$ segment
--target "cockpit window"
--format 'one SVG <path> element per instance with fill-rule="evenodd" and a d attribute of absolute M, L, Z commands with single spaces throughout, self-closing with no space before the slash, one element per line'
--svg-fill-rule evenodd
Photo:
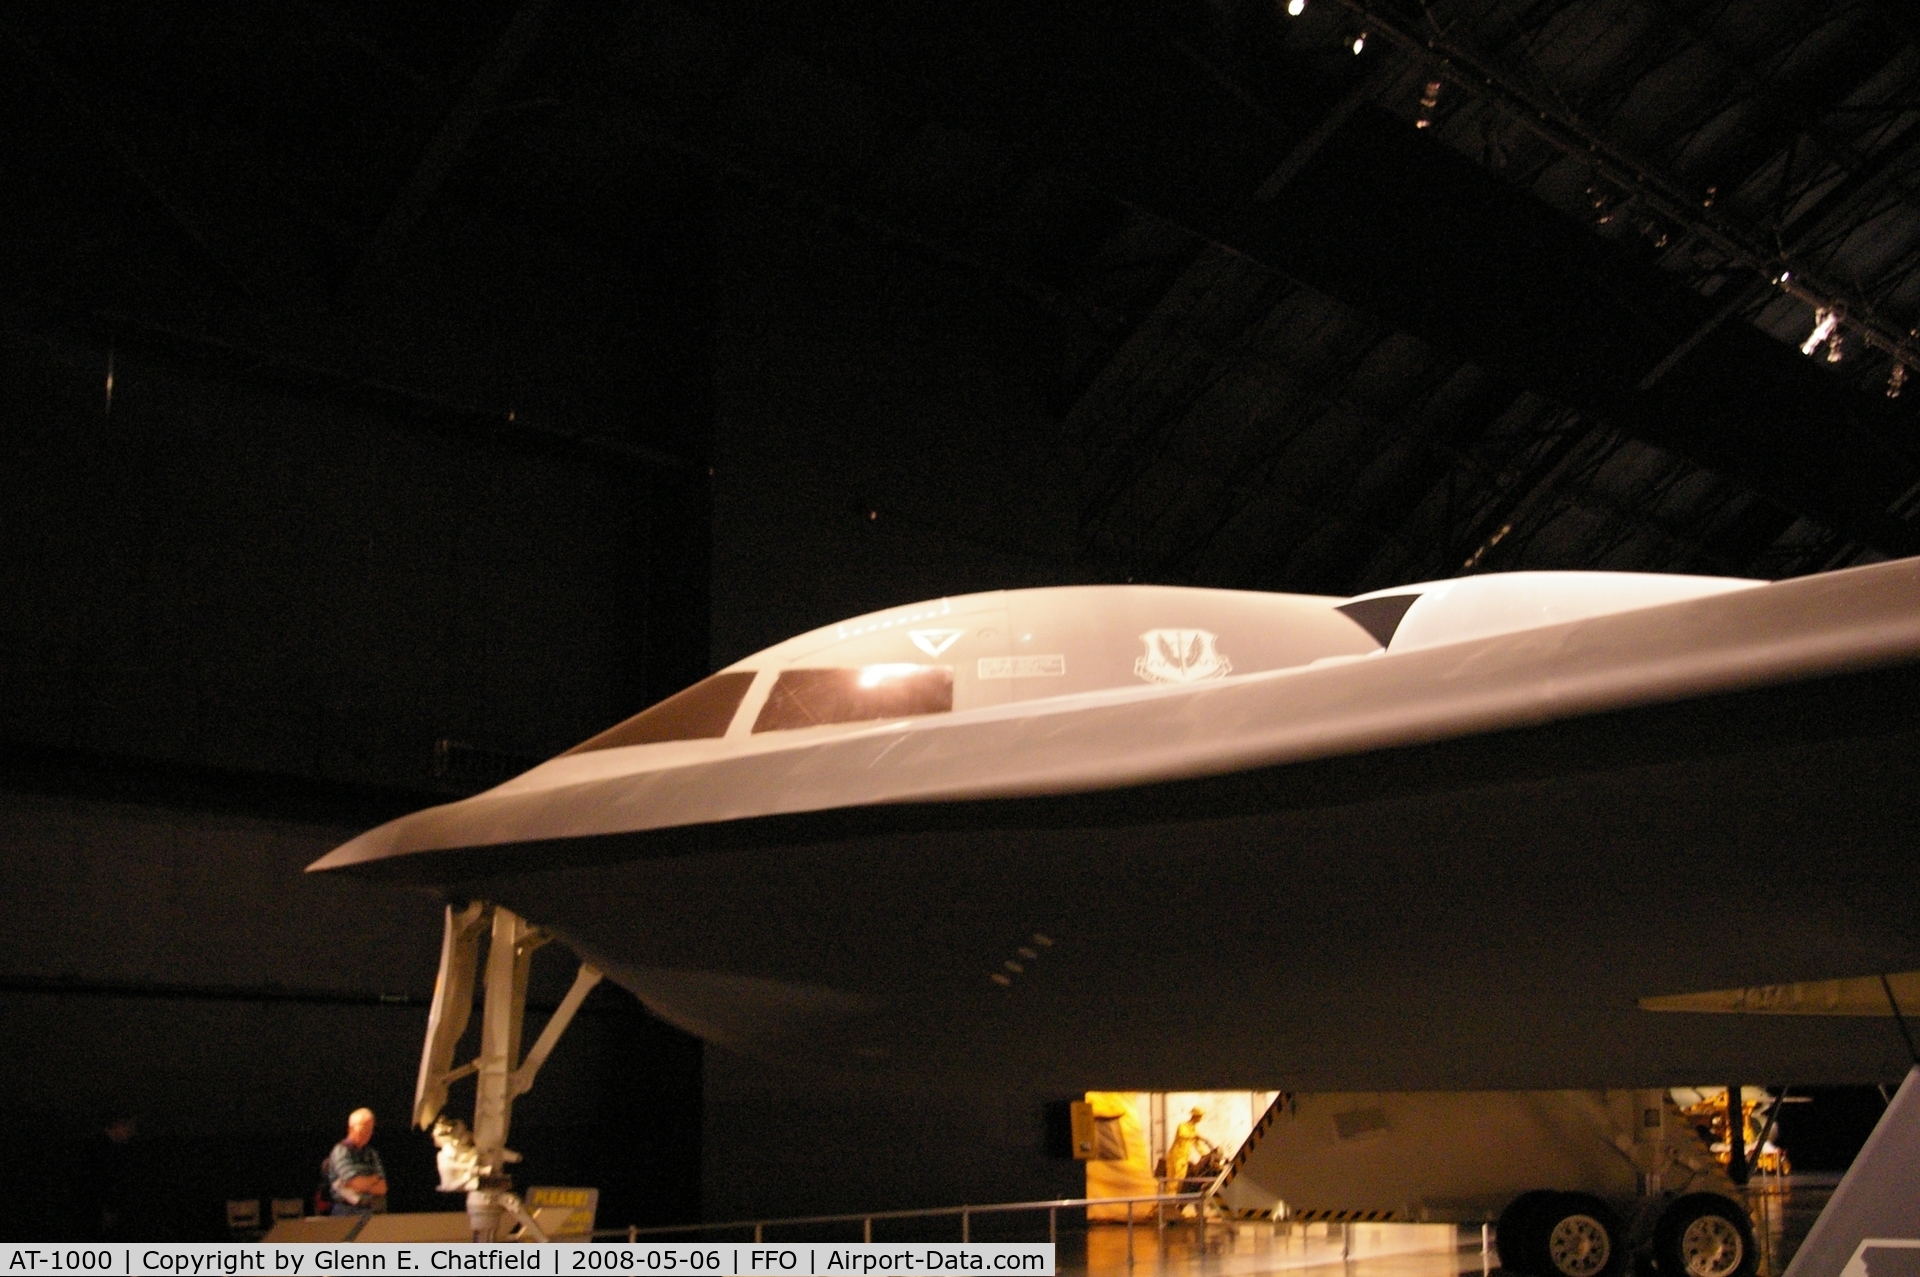
<path fill-rule="evenodd" d="M 953 705 L 954 673 L 952 667 L 905 664 L 880 664 L 857 668 L 789 669 L 779 675 L 752 729 L 756 733 L 822 725 L 951 712 Z"/>
<path fill-rule="evenodd" d="M 755 677 L 753 670 L 718 673 L 674 695 L 567 751 L 567 755 L 642 744 L 723 737 Z"/>

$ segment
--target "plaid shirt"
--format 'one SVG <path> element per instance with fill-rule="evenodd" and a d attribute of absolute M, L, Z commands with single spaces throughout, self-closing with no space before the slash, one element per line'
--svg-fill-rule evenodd
<path fill-rule="evenodd" d="M 360 1148 L 343 1140 L 334 1146 L 329 1158 L 328 1176 L 334 1201 L 352 1204 L 345 1194 L 345 1182 L 358 1176 L 369 1175 L 385 1178 L 380 1155 L 370 1144 Z M 363 1200 L 371 1195 L 358 1194 Z"/>

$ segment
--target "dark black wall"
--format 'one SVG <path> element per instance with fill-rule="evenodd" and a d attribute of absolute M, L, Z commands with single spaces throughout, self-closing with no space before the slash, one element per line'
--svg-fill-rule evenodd
<path fill-rule="evenodd" d="M 439 943 L 438 901 L 303 874 L 305 865 L 380 819 L 485 787 L 600 730 L 707 673 L 711 254 L 704 187 L 676 187 L 670 164 L 636 187 L 627 217 L 596 228 L 623 247 L 591 261 L 570 249 L 572 195 L 555 180 L 522 197 L 434 206 L 432 244 L 399 254 L 371 290 L 184 301 L 161 286 L 180 263 L 72 220 L 71 234 L 0 309 L 0 839 L 0 1020 L 11 1076 L 0 1106 L 0 1236 L 81 1237 L 90 1225 L 89 1147 L 108 1108 L 133 1110 L 158 1173 L 143 1192 L 146 1235 L 221 1236 L 224 1198 L 304 1195 L 351 1107 L 375 1107 L 399 1208 L 458 1208 L 433 1193 L 432 1147 L 406 1124 Z M 586 1183 L 602 1188 L 603 1216 L 621 1223 L 687 1217 L 698 1210 L 699 1046 L 612 987 L 598 992 L 516 1114 L 525 1183 Z M 534 1001 L 554 1002 L 572 973 L 556 947 Z"/>
<path fill-rule="evenodd" d="M 1796 1172 L 1836 1173 L 1846 1171 L 1887 1108 L 1887 1097 L 1894 1088 L 1818 1086 L 1793 1088 L 1792 1093 L 1804 1101 L 1781 1106 L 1775 1142 L 1786 1150 Z"/>
<path fill-rule="evenodd" d="M 0 676 L 13 691 L 0 706 L 0 741 L 378 786 L 425 786 L 432 778 L 435 741 L 446 738 L 532 758 L 555 753 L 705 671 L 700 582 L 683 581 L 685 560 L 704 554 L 701 478 L 525 438 L 478 440 L 349 403 L 230 381 L 142 352 L 117 352 L 112 413 L 104 411 L 105 353 L 59 335 L 16 336 L 0 345 L 0 413 L 9 459 L 0 472 L 0 590 Z"/>

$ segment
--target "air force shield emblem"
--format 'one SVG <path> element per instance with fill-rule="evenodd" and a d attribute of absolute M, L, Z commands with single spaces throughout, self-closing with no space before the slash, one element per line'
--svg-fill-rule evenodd
<path fill-rule="evenodd" d="M 916 647 L 929 656 L 936 657 L 942 655 L 964 632 L 958 629 L 921 629 L 909 631 L 909 638 Z"/>
<path fill-rule="evenodd" d="M 1136 660 L 1134 671 L 1139 678 L 1152 683 L 1183 684 L 1223 677 L 1233 669 L 1230 660 L 1216 651 L 1216 634 L 1201 629 L 1152 629 L 1141 635 L 1146 654 Z"/>

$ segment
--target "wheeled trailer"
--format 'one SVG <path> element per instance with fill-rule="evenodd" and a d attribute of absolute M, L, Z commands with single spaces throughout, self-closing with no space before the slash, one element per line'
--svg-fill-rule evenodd
<path fill-rule="evenodd" d="M 1229 1216 L 1281 1220 L 1494 1223 L 1501 1268 L 1530 1277 L 1612 1277 L 1632 1264 L 1651 1264 L 1662 1277 L 1753 1277 L 1758 1256 L 1748 1212 L 1731 1180 L 1662 1090 L 1281 1094 L 1222 1176 L 1213 1198 Z"/>

